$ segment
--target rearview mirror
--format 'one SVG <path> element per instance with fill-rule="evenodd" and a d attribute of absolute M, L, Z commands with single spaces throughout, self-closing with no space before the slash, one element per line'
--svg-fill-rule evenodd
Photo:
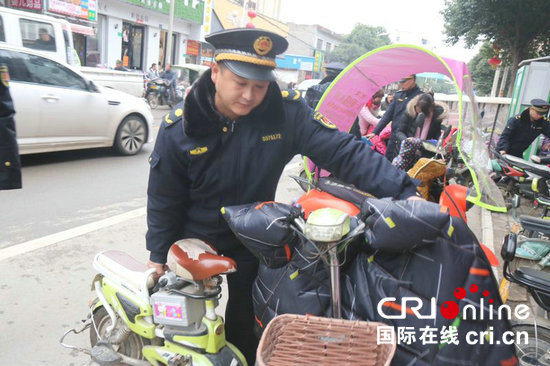
<path fill-rule="evenodd" d="M 90 80 L 89 82 L 88 80 L 88 90 L 91 92 L 99 92 L 99 90 L 94 82 Z"/>
<path fill-rule="evenodd" d="M 513 260 L 515 256 L 516 247 L 517 243 L 517 236 L 515 233 L 511 233 L 507 235 L 506 235 L 503 241 L 502 247 L 501 250 L 501 256 L 505 262 L 509 262 Z"/>

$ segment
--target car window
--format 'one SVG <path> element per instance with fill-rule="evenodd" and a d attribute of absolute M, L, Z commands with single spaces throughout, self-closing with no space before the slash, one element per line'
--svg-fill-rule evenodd
<path fill-rule="evenodd" d="M 32 82 L 42 84 L 60 87 L 87 90 L 87 86 L 84 79 L 61 64 L 37 55 L 23 54 L 22 56 L 23 61 L 31 76 Z"/>
<path fill-rule="evenodd" d="M 32 82 L 32 79 L 28 70 L 24 62 L 22 61 L 20 56 L 25 54 L 23 54 L 2 49 L 0 49 L 0 64 L 3 64 L 7 66 L 11 81 L 28 82 Z"/>
<path fill-rule="evenodd" d="M 54 35 L 54 26 L 50 23 L 42 22 L 26 19 L 19 19 L 20 25 L 22 42 L 24 47 L 35 49 L 50 51 L 56 51 L 56 47 Z"/>
<path fill-rule="evenodd" d="M 0 16 L 0 41 L 5 42 L 5 34 L 3 20 L 2 16 Z"/>

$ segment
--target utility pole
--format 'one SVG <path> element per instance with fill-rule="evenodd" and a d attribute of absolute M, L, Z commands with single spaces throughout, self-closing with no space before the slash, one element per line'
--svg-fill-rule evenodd
<path fill-rule="evenodd" d="M 166 42 L 166 57 L 164 61 L 164 67 L 165 67 L 167 63 L 172 64 L 171 56 L 172 56 L 173 39 L 172 35 L 173 31 L 173 27 L 175 8 L 175 4 L 176 0 L 170 0 L 169 21 L 169 25 L 167 38 L 168 38 Z"/>

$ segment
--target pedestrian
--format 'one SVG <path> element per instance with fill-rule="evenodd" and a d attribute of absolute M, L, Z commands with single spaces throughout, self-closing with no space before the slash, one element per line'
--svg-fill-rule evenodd
<path fill-rule="evenodd" d="M 150 157 L 147 212 L 148 231 L 146 236 L 147 248 L 150 252 L 149 268 L 156 268 L 157 276 L 165 273 L 167 253 L 172 243 L 182 238 L 197 238 L 212 244 L 219 253 L 236 260 L 238 272 L 227 275 L 229 294 L 225 317 L 226 338 L 242 351 L 249 364 L 253 366 L 258 341 L 253 332 L 255 322 L 252 298 L 252 285 L 257 275 L 258 261 L 236 238 L 221 215 L 220 209 L 225 206 L 273 200 L 279 179 L 287 163 L 297 154 L 307 155 L 340 178 L 379 197 L 394 197 L 400 199 L 418 199 L 416 187 L 410 178 L 348 133 L 341 132 L 324 116 L 308 107 L 296 91 L 281 91 L 275 81 L 276 56 L 284 52 L 288 46 L 286 39 L 274 33 L 259 29 L 229 29 L 205 37 L 215 47 L 214 64 L 193 85 L 187 98 L 166 115 L 161 124 L 154 149 Z"/>
<path fill-rule="evenodd" d="M 389 92 L 383 100 L 381 104 L 381 111 L 386 111 L 389 105 L 393 101 L 394 95 L 393 97 L 393 92 Z"/>
<path fill-rule="evenodd" d="M 401 146 L 402 141 L 409 137 L 415 137 L 423 140 L 440 139 L 442 122 L 448 117 L 448 107 L 445 103 L 434 100 L 431 94 L 425 93 L 415 97 L 407 103 L 405 113 L 400 116 L 397 121 L 398 127 L 396 134 L 399 146 Z"/>
<path fill-rule="evenodd" d="M 127 71 L 127 70 L 123 65 L 122 61 L 120 60 L 116 60 L 115 65 L 115 66 L 114 70 L 121 71 Z"/>
<path fill-rule="evenodd" d="M 149 80 L 153 80 L 158 78 L 159 76 L 157 65 L 156 63 L 153 63 L 150 68 L 147 72 L 147 76 Z"/>
<path fill-rule="evenodd" d="M 503 132 L 497 144 L 497 150 L 502 154 L 509 154 L 521 158 L 524 151 L 540 134 L 550 137 L 550 122 L 547 116 L 550 108 L 550 104 L 543 99 L 533 99 L 529 108 L 528 108 L 521 113 L 509 119 Z"/>
<path fill-rule="evenodd" d="M 371 133 L 379 121 L 379 111 L 382 98 L 384 95 L 383 89 L 380 89 L 372 96 L 362 108 L 359 113 L 358 120 L 361 136 L 365 136 Z"/>
<path fill-rule="evenodd" d="M 0 64 L 0 190 L 18 189 L 22 187 L 21 167 L 16 136 L 16 131 L 14 117 L 15 112 L 9 89 L 9 75 L 7 66 Z"/>
<path fill-rule="evenodd" d="M 392 122 L 392 132 L 387 145 L 386 154 L 386 158 L 391 161 L 399 153 L 399 144 L 396 135 L 396 133 L 399 127 L 397 123 L 400 116 L 405 113 L 405 110 L 408 102 L 416 96 L 422 93 L 420 89 L 416 84 L 416 75 L 410 75 L 400 80 L 399 83 L 401 90 L 395 93 L 393 101 L 389 105 L 387 110 L 384 114 L 371 134 L 366 137 L 370 138 L 375 135 L 379 135 L 389 122 Z"/>
<path fill-rule="evenodd" d="M 345 67 L 344 63 L 336 62 L 330 62 L 325 67 L 325 77 L 316 85 L 311 86 L 306 92 L 306 100 L 308 104 L 311 108 L 315 109 L 317 105 L 324 93 L 328 87 L 336 77 Z"/>

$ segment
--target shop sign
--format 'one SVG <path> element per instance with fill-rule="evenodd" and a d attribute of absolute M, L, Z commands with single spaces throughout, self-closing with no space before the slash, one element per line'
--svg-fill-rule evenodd
<path fill-rule="evenodd" d="M 10 0 L 10 5 L 12 8 L 16 8 L 30 10 L 42 10 L 42 0 Z"/>
<path fill-rule="evenodd" d="M 200 46 L 200 42 L 192 40 L 187 40 L 187 54 L 190 55 L 199 55 Z"/>
<path fill-rule="evenodd" d="M 97 18 L 97 0 L 49 0 L 48 11 L 62 14 L 78 18 L 95 21 Z"/>
<path fill-rule="evenodd" d="M 203 24 L 204 2 L 200 0 L 179 0 L 175 3 L 174 16 L 177 18 L 188 20 L 199 24 Z M 141 7 L 154 10 L 165 14 L 169 14 L 170 4 L 170 0 L 123 0 L 126 2 Z"/>

